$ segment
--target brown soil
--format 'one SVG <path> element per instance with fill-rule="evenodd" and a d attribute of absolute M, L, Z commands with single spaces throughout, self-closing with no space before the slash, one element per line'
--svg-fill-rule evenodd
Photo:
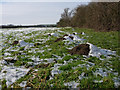
<path fill-rule="evenodd" d="M 17 45 L 19 42 L 20 41 L 15 41 L 11 44 L 13 45 Z"/>
<path fill-rule="evenodd" d="M 74 54 L 83 55 L 88 55 L 90 50 L 89 45 L 90 44 L 81 44 L 75 47 L 71 50 L 68 52 L 72 55 Z"/>

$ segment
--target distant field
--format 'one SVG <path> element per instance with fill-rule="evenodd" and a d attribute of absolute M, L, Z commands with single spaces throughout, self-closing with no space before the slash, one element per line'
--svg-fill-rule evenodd
<path fill-rule="evenodd" d="M 119 52 L 120 48 L 118 45 L 118 31 L 104 32 L 96 32 L 91 29 L 69 28 L 18 28 L 14 29 L 5 29 L 0 31 L 0 33 L 2 37 L 0 37 L 1 42 L 0 45 L 2 48 L 0 48 L 1 55 L 0 60 L 0 78 L 2 85 L 0 85 L 0 88 L 6 88 L 4 87 L 12 88 L 10 87 L 17 88 L 27 87 L 36 88 L 119 88 L 120 86 L 120 59 Z M 71 55 L 68 51 L 80 44 L 85 44 L 87 43 L 92 46 L 94 47 L 89 50 L 97 50 L 92 53 L 87 55 Z M 63 40 L 63 38 L 62 37 L 66 34 L 72 37 L 72 39 L 66 35 Z M 57 41 L 55 41 L 59 38 L 61 38 L 61 40 Z M 107 51 L 103 53 L 102 51 Z"/>

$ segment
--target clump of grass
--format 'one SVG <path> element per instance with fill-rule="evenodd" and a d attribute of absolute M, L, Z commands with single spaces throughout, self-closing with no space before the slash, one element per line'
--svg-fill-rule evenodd
<path fill-rule="evenodd" d="M 83 62 L 80 60 L 76 60 L 78 61 L 73 61 L 72 63 L 68 63 L 67 65 L 60 66 L 59 69 L 62 70 L 66 71 L 67 70 L 71 70 L 73 66 L 74 67 L 78 65 L 78 64 L 82 64 Z"/>
<path fill-rule="evenodd" d="M 2 69 L 2 66 L 0 66 L 0 73 Z"/>
<path fill-rule="evenodd" d="M 8 82 L 4 79 L 2 82 L 2 89 L 8 88 L 7 87 L 6 82 Z"/>
<path fill-rule="evenodd" d="M 27 65 L 27 62 L 32 62 L 32 60 L 27 57 L 23 56 L 25 55 L 21 56 L 23 55 L 19 56 L 21 55 L 17 56 L 18 60 L 13 64 L 16 66 L 20 66 Z"/>
<path fill-rule="evenodd" d="M 57 60 L 57 64 L 58 63 L 64 64 L 64 60 L 63 59 L 61 60 Z"/>
<path fill-rule="evenodd" d="M 63 60 L 68 61 L 74 57 L 70 55 L 66 55 L 68 56 L 64 56 Z"/>

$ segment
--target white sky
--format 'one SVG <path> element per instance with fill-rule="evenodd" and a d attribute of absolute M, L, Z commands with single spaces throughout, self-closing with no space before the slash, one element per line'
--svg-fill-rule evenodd
<path fill-rule="evenodd" d="M 54 24 L 59 21 L 60 17 L 61 17 L 61 13 L 63 13 L 64 8 L 68 8 L 73 9 L 79 5 L 82 4 L 86 4 L 92 0 L 0 0 L 3 3 L 0 3 L 0 24 Z"/>
<path fill-rule="evenodd" d="M 90 1 L 99 2 L 119 2 L 120 0 L 0 0 L 0 1 L 5 2 L 92 2 Z"/>
<path fill-rule="evenodd" d="M 0 0 L 3 2 L 90 2 L 92 0 Z"/>
<path fill-rule="evenodd" d="M 1 24 L 54 24 L 59 21 L 60 17 L 61 17 L 61 13 L 63 13 L 64 8 L 65 8 L 69 7 L 68 8 L 72 9 L 76 7 L 81 4 L 87 4 L 87 2 L 5 2 L 7 3 L 2 3 L 2 11 L 0 11 L 1 12 L 3 13 L 0 13 L 0 17 L 2 17 L 2 23 L 0 23 Z"/>

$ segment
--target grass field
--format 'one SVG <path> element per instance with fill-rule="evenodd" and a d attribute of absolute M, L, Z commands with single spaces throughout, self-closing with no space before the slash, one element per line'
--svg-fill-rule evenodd
<path fill-rule="evenodd" d="M 69 28 L 58 28 L 54 29 L 50 28 L 49 29 L 29 28 L 24 28 L 26 29 L 11 30 L 5 30 L 1 33 L 2 37 L 1 61 L 0 70 L 0 79 L 2 83 L 1 89 L 6 87 L 11 88 L 11 87 L 16 88 L 24 87 L 39 88 L 119 88 L 120 86 L 120 59 L 119 52 L 120 48 L 118 45 L 119 41 L 118 43 L 119 36 L 117 31 L 105 32 L 95 32 L 95 31 L 91 29 Z M 110 55 L 106 56 L 104 55 L 100 55 L 100 57 L 91 56 L 79 55 L 70 55 L 69 50 L 76 46 L 80 44 L 86 43 L 88 42 L 102 49 L 108 49 L 106 50 L 116 51 L 116 55 Z M 71 41 L 62 40 L 58 42 L 54 42 L 57 38 L 61 37 L 66 34 L 72 34 L 73 32 L 77 32 L 78 34 L 76 35 L 85 40 L 83 41 L 75 41 L 71 42 Z M 19 43 L 15 45 L 11 45 L 14 41 L 18 41 L 20 40 L 24 40 L 23 44 Z M 11 73 L 14 72 L 15 70 L 15 73 Z"/>

